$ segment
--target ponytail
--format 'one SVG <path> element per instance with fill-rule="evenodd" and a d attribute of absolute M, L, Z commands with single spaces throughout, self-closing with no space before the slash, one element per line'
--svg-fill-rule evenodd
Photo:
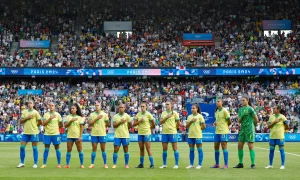
<path fill-rule="evenodd" d="M 201 109 L 199 105 L 197 104 L 195 104 L 191 105 L 197 108 L 197 113 L 201 114 Z"/>

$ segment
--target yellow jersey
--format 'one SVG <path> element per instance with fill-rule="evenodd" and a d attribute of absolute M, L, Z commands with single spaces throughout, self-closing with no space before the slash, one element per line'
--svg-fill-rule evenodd
<path fill-rule="evenodd" d="M 216 125 L 216 130 L 215 134 L 229 134 L 229 130 L 228 121 L 230 119 L 230 115 L 227 109 L 223 108 L 221 110 L 217 109 L 216 113 L 215 111 Z"/>
<path fill-rule="evenodd" d="M 136 120 L 139 121 L 143 118 L 144 120 L 144 122 L 139 124 L 138 127 L 138 134 L 141 135 L 150 135 L 151 133 L 151 123 L 154 119 L 152 115 L 152 114 L 147 111 L 143 114 L 144 113 L 140 112 L 136 115 Z"/>
<path fill-rule="evenodd" d="M 201 125 L 206 123 L 205 122 L 205 121 L 202 115 L 201 114 L 193 115 L 193 114 L 188 116 L 187 123 L 189 123 L 192 119 L 196 118 L 196 122 L 194 122 L 190 125 L 189 129 L 188 138 L 202 138 L 202 132 Z"/>
<path fill-rule="evenodd" d="M 77 120 L 73 122 L 69 125 L 67 134 L 67 138 L 79 138 L 80 136 L 80 126 L 84 124 L 84 121 L 82 117 L 77 115 L 74 116 L 70 114 L 66 117 L 66 121 L 64 122 L 69 122 L 71 119 L 76 118 L 77 118 Z"/>
<path fill-rule="evenodd" d="M 122 119 L 126 120 L 127 123 L 124 123 L 119 126 L 116 128 L 114 137 L 117 138 L 129 138 L 128 122 L 132 121 L 131 120 L 130 116 L 126 113 L 125 113 L 122 115 L 120 115 L 119 113 L 115 115 L 114 114 L 113 121 L 116 123 L 120 122 Z"/>
<path fill-rule="evenodd" d="M 177 134 L 177 126 L 176 128 L 177 121 L 179 121 L 180 120 L 179 115 L 176 111 L 172 111 L 170 112 L 164 111 L 163 113 L 162 111 L 161 118 L 163 119 L 170 114 L 172 114 L 172 115 L 169 119 L 168 118 L 162 126 L 163 127 L 162 134 Z"/>
<path fill-rule="evenodd" d="M 277 117 L 275 114 L 271 115 L 269 119 L 268 124 L 272 124 L 276 119 L 278 119 L 281 121 L 277 123 L 270 129 L 270 139 L 283 139 L 285 138 L 284 134 L 285 130 L 285 126 L 284 126 L 287 121 L 286 117 L 284 115 L 280 114 Z"/>
<path fill-rule="evenodd" d="M 22 119 L 23 119 L 27 118 L 29 115 L 33 115 L 33 118 L 28 120 L 24 123 L 24 134 L 39 134 L 39 130 L 37 125 L 38 121 L 42 120 L 40 115 L 37 111 L 33 109 L 33 110 L 26 109 L 22 111 L 22 117 L 21 115 Z"/>
<path fill-rule="evenodd" d="M 106 122 L 110 121 L 109 120 L 108 115 L 103 111 L 102 111 L 99 113 L 95 112 L 90 114 L 89 119 L 90 120 L 95 120 L 98 116 L 102 115 L 102 118 L 95 122 L 95 123 L 92 127 L 91 137 L 92 136 L 106 136 Z"/>
<path fill-rule="evenodd" d="M 52 113 L 48 112 L 44 114 L 43 120 L 47 120 L 51 117 L 49 116 L 56 115 L 54 116 L 56 117 L 51 120 L 50 121 L 45 127 L 45 135 L 57 135 L 61 134 L 59 132 L 59 123 L 62 122 L 62 119 L 60 114 L 56 112 Z"/>

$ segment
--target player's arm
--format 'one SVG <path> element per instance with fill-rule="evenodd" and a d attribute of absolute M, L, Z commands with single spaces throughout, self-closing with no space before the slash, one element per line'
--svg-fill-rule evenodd
<path fill-rule="evenodd" d="M 228 125 L 229 127 L 232 123 L 229 112 L 226 110 L 225 111 L 225 117 Z"/>
<path fill-rule="evenodd" d="M 287 121 L 285 121 L 284 124 L 285 130 L 289 130 L 289 126 Z"/>
<path fill-rule="evenodd" d="M 269 120 L 267 123 L 268 129 L 274 128 L 272 127 L 278 123 L 280 121 L 276 119 L 275 121 L 271 122 L 271 116 Z"/>
<path fill-rule="evenodd" d="M 286 118 L 284 118 L 283 123 L 286 131 L 287 129 L 288 131 L 289 127 L 288 122 Z"/>
<path fill-rule="evenodd" d="M 31 119 L 32 119 L 33 115 L 28 115 L 30 116 L 24 117 L 23 114 L 20 120 L 20 124 L 21 122 L 22 124 Z"/>
<path fill-rule="evenodd" d="M 124 123 L 122 118 L 122 120 L 121 121 L 117 122 L 116 123 L 116 118 L 114 117 L 113 127 L 116 128 L 117 128 Z"/>
<path fill-rule="evenodd" d="M 77 118 L 73 118 L 69 121 L 67 121 L 67 124 L 66 122 L 65 127 L 69 127 L 71 124 L 73 122 L 77 120 Z"/>
<path fill-rule="evenodd" d="M 39 113 L 37 111 L 36 118 L 38 122 L 37 123 L 38 128 L 40 125 L 42 125 L 42 123 L 41 119 L 42 119 Z"/>
<path fill-rule="evenodd" d="M 139 122 L 137 117 L 135 117 L 133 121 L 133 124 L 131 125 L 136 126 L 140 124 L 140 122 Z"/>
<path fill-rule="evenodd" d="M 242 119 L 240 118 L 238 118 L 238 122 L 241 123 L 242 123 Z"/>
<path fill-rule="evenodd" d="M 44 118 L 43 125 L 46 126 L 50 123 L 49 122 L 56 116 L 50 116 L 48 119 L 46 115 L 44 115 Z"/>
<path fill-rule="evenodd" d="M 128 129 L 132 128 L 132 124 L 130 116 L 128 116 L 127 121 Z"/>
<path fill-rule="evenodd" d="M 186 124 L 186 128 L 189 128 L 192 123 L 196 121 L 190 120 L 188 120 Z"/>
<path fill-rule="evenodd" d="M 254 125 L 256 126 L 258 122 L 258 118 L 257 115 L 255 115 L 253 116 L 254 120 Z"/>
<path fill-rule="evenodd" d="M 107 115 L 106 114 L 105 122 L 105 126 L 108 127 L 110 126 L 110 121 Z"/>
<path fill-rule="evenodd" d="M 63 123 L 62 118 L 60 114 L 58 114 L 59 121 L 59 125 L 58 123 L 59 128 L 62 128 L 63 127 Z"/>
<path fill-rule="evenodd" d="M 152 119 L 151 122 L 151 127 L 149 128 L 154 129 L 156 125 L 155 123 L 155 119 Z"/>
<path fill-rule="evenodd" d="M 83 130 L 84 128 L 84 124 L 80 124 L 80 134 L 79 138 L 82 139 Z"/>
<path fill-rule="evenodd" d="M 88 120 L 89 125 L 92 126 L 94 125 L 96 121 L 95 121 L 97 118 L 94 120 L 91 118 L 91 115 Z"/>
<path fill-rule="evenodd" d="M 173 116 L 171 115 L 173 114 L 169 114 L 165 117 L 160 119 L 160 124 L 164 124 L 167 120 L 168 119 Z"/>
<path fill-rule="evenodd" d="M 232 123 L 231 118 L 228 118 L 227 121 L 228 126 L 230 126 Z"/>
<path fill-rule="evenodd" d="M 205 121 L 203 117 L 201 116 L 200 120 L 201 130 L 204 130 L 206 127 Z"/>
<path fill-rule="evenodd" d="M 206 124 L 204 123 L 200 123 L 201 127 L 201 131 L 202 130 L 206 129 Z"/>
<path fill-rule="evenodd" d="M 117 122 L 113 122 L 113 127 L 115 128 L 117 128 L 122 124 L 124 123 L 121 121 Z"/>
<path fill-rule="evenodd" d="M 176 113 L 175 116 L 176 125 L 176 129 L 178 129 L 180 125 L 180 118 L 178 113 Z"/>

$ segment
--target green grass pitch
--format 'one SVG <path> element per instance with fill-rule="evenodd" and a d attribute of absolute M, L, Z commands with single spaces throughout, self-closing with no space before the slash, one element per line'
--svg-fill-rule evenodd
<path fill-rule="evenodd" d="M 129 147 L 130 157 L 129 165 L 131 169 L 125 169 L 124 164 L 123 151 L 120 151 L 118 160 L 117 169 L 111 169 L 112 161 L 113 143 L 107 143 L 107 152 L 109 169 L 104 169 L 100 149 L 98 150 L 94 169 L 87 169 L 90 164 L 91 147 L 90 143 L 83 143 L 83 150 L 85 158 L 84 164 L 86 169 L 80 169 L 78 154 L 74 145 L 71 160 L 71 169 L 56 169 L 56 156 L 53 147 L 51 147 L 48 161 L 46 169 L 32 169 L 33 161 L 31 144 L 27 144 L 26 151 L 25 168 L 17 169 L 16 167 L 19 162 L 19 143 L 0 143 L 0 179 L 21 179 L 36 180 L 40 179 L 47 180 L 72 179 L 76 180 L 83 179 L 126 179 L 135 180 L 156 179 L 160 180 L 175 179 L 211 179 L 215 180 L 222 179 L 254 179 L 275 180 L 273 179 L 288 180 L 299 180 L 300 176 L 299 172 L 300 168 L 300 143 L 285 143 L 286 159 L 286 170 L 279 170 L 280 164 L 280 154 L 276 150 L 273 169 L 267 169 L 263 168 L 268 164 L 268 143 L 255 143 L 256 157 L 256 170 L 250 169 L 250 158 L 248 149 L 245 145 L 244 161 L 245 169 L 233 169 L 232 167 L 238 163 L 237 152 L 237 143 L 229 143 L 228 147 L 229 155 L 229 169 L 224 170 L 218 169 L 210 169 L 209 167 L 214 164 L 214 156 L 213 143 L 203 143 L 204 158 L 202 170 L 190 169 L 184 169 L 189 163 L 189 149 L 187 143 L 178 143 L 180 155 L 179 169 L 175 170 L 171 168 L 174 166 L 174 155 L 169 144 L 168 161 L 168 169 L 158 169 L 162 164 L 162 150 L 161 143 L 152 143 L 152 149 L 155 162 L 155 169 L 147 169 L 149 165 L 148 155 L 145 156 L 145 169 L 135 169 L 134 167 L 139 164 L 139 150 L 137 142 L 131 142 Z M 62 159 L 62 166 L 65 166 L 66 143 L 61 143 Z M 44 147 L 42 143 L 39 143 L 39 161 L 38 166 L 42 166 L 42 159 Z M 221 150 L 220 163 L 223 166 L 223 156 Z M 197 165 L 197 151 L 195 151 L 195 165 Z"/>

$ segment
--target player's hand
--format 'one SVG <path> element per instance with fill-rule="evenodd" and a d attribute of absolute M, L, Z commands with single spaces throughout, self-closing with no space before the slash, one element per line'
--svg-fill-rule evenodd
<path fill-rule="evenodd" d="M 82 137 L 79 137 L 77 141 L 80 142 L 82 141 Z"/>
<path fill-rule="evenodd" d="M 51 115 L 49 119 L 51 120 L 57 117 L 54 115 L 52 115 L 52 117 Z"/>
<path fill-rule="evenodd" d="M 138 122 L 143 123 L 144 122 L 144 118 L 143 118 Z"/>
<path fill-rule="evenodd" d="M 73 118 L 69 121 L 72 122 L 77 121 L 78 118 Z"/>
<path fill-rule="evenodd" d="M 127 122 L 125 119 L 123 119 L 121 120 L 122 124 L 123 124 Z"/>
<path fill-rule="evenodd" d="M 172 117 L 173 115 L 172 114 L 168 114 L 166 117 L 166 119 L 168 119 Z"/>
<path fill-rule="evenodd" d="M 216 127 L 217 123 L 215 122 L 214 121 L 213 126 Z"/>
<path fill-rule="evenodd" d="M 28 115 L 26 119 L 29 120 L 33 118 L 35 116 L 31 114 L 32 115 Z"/>
<path fill-rule="evenodd" d="M 276 119 L 274 122 L 275 124 L 280 122 L 280 119 Z"/>
<path fill-rule="evenodd" d="M 97 117 L 97 120 L 99 120 L 103 118 L 103 115 L 101 115 Z"/>
<path fill-rule="evenodd" d="M 198 119 L 194 118 L 190 121 L 192 122 L 196 122 L 197 120 Z"/>

